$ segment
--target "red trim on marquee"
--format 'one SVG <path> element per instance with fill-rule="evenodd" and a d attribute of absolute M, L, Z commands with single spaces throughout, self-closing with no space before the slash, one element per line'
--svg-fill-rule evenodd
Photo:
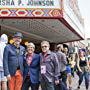
<path fill-rule="evenodd" d="M 54 17 L 52 18 L 57 17 L 59 18 L 62 17 L 62 9 L 24 9 L 26 8 L 20 9 L 12 9 L 14 8 L 10 9 L 9 8 L 5 9 L 7 8 L 3 8 L 1 9 L 0 10 L 0 18 L 5 17 L 6 18 L 10 18 L 8 17 L 12 18 L 15 17 L 13 18 L 21 17 L 19 18 L 23 17 L 27 18 L 28 17 L 32 18 L 35 17 L 33 18 L 37 17 L 35 18 L 40 17 Z M 9 15 L 8 16 L 8 14 L 9 14 Z"/>

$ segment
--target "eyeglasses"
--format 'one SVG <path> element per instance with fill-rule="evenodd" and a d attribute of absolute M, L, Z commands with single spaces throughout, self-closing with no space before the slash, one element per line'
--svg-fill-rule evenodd
<path fill-rule="evenodd" d="M 41 46 L 41 48 L 47 48 L 49 46 Z"/>

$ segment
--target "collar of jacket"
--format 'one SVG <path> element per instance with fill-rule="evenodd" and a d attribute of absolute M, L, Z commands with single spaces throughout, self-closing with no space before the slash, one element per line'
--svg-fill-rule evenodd
<path fill-rule="evenodd" d="M 51 53 L 51 51 L 49 49 L 46 54 L 45 52 L 45 56 L 52 54 Z M 44 53 L 42 51 L 42 56 L 44 56 Z"/>
<path fill-rule="evenodd" d="M 15 48 L 20 49 L 20 45 L 18 48 L 13 44 L 10 44 Z"/>

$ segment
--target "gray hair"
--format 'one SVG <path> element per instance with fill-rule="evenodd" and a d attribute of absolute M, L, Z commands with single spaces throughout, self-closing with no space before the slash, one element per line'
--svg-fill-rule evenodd
<path fill-rule="evenodd" d="M 30 45 L 31 46 L 35 49 L 35 44 L 31 42 L 27 44 L 27 49 Z"/>
<path fill-rule="evenodd" d="M 50 48 L 50 45 L 48 41 L 42 41 L 41 43 L 41 47 L 43 44 L 47 44 Z"/>

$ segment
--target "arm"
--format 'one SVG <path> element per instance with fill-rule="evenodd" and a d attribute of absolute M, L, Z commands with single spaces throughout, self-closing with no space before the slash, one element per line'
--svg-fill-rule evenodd
<path fill-rule="evenodd" d="M 10 75 L 8 67 L 8 62 L 9 52 L 9 48 L 6 46 L 4 50 L 3 58 L 3 62 L 4 74 L 6 76 Z"/>
<path fill-rule="evenodd" d="M 55 53 L 54 55 L 53 62 L 54 63 L 54 67 L 55 71 L 54 69 L 55 73 L 55 84 L 58 84 L 59 82 L 60 70 L 59 62 L 57 57 Z"/>
<path fill-rule="evenodd" d="M 79 64 L 80 60 L 80 59 L 78 55 L 77 62 L 77 67 L 80 72 L 82 72 L 82 71 Z"/>
<path fill-rule="evenodd" d="M 87 67 L 90 69 L 89 65 L 89 61 L 87 57 L 86 59 L 87 63 Z"/>
<path fill-rule="evenodd" d="M 67 65 L 67 61 L 65 53 L 64 55 L 63 53 L 61 57 L 63 64 Z"/>

